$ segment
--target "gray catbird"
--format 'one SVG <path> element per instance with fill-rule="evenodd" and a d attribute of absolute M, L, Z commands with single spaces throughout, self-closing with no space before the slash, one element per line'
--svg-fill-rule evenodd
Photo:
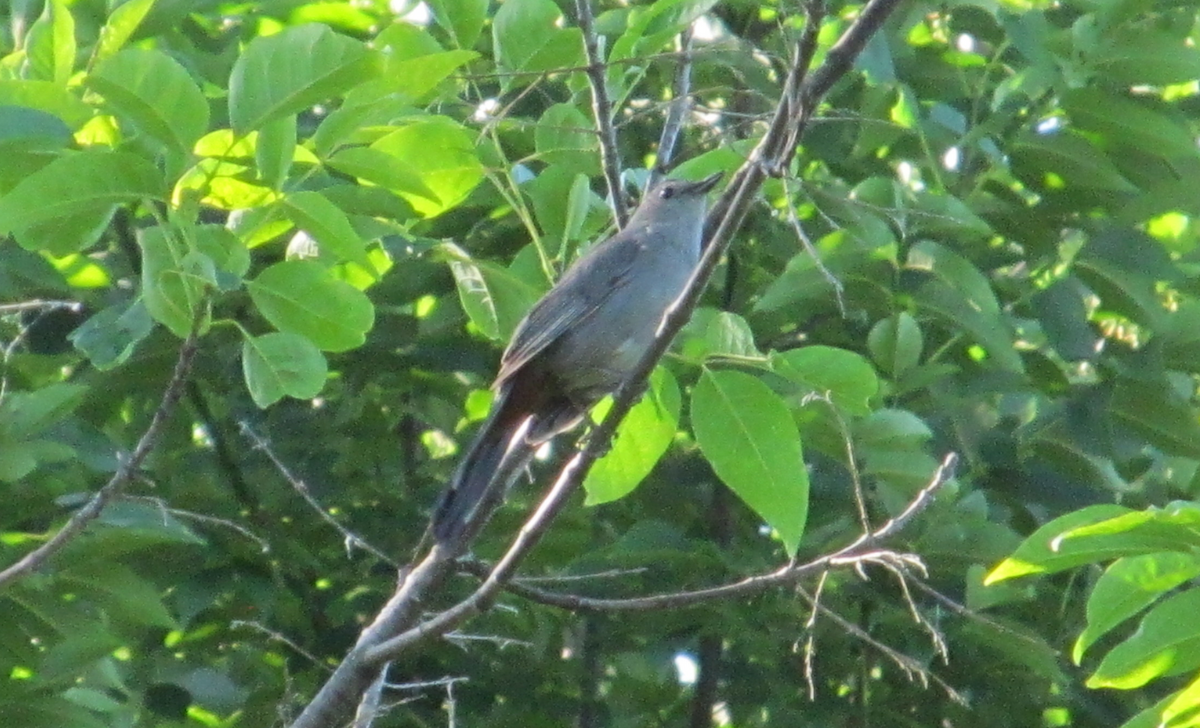
<path fill-rule="evenodd" d="M 457 541 L 467 532 L 477 530 L 476 509 L 491 485 L 506 490 L 542 443 L 576 426 L 599 399 L 617 388 L 652 342 L 666 309 L 680 294 L 699 260 L 706 207 L 706 194 L 721 178 L 720 172 L 697 182 L 667 179 L 649 190 L 623 230 L 592 248 L 573 265 L 516 327 L 493 386 L 496 394 L 490 414 L 455 471 L 436 508 L 432 525 L 435 538 L 443 544 Z"/>

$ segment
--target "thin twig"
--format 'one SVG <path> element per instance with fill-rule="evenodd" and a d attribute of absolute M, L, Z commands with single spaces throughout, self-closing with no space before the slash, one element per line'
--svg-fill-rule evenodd
<path fill-rule="evenodd" d="M 689 26 L 680 35 L 678 40 L 680 56 L 675 73 L 673 85 L 673 97 L 668 106 L 657 149 L 655 163 L 650 175 L 650 185 L 654 186 L 671 167 L 675 156 L 677 143 L 685 120 L 691 107 L 691 75 L 693 62 L 691 52 L 693 37 L 692 30 Z"/>
<path fill-rule="evenodd" d="M 363 549 L 385 563 L 397 566 L 395 560 L 357 534 L 347 528 L 329 513 L 312 494 L 306 483 L 294 474 L 274 451 L 267 440 L 256 432 L 247 421 L 240 421 L 239 426 L 244 436 L 248 438 L 256 449 L 264 453 L 278 472 L 314 511 L 342 535 L 347 548 L 356 547 Z"/>
<path fill-rule="evenodd" d="M 939 676 L 926 669 L 912 658 L 899 652 L 877 640 L 862 629 L 827 607 L 818 603 L 815 599 L 802 589 L 796 589 L 802 598 L 849 634 L 871 647 L 890 660 L 900 668 L 910 680 L 918 680 L 925 688 L 932 682 L 942 688 L 950 698 L 961 705 L 968 705 L 967 699 Z"/>
<path fill-rule="evenodd" d="M 104 509 L 134 478 L 143 461 L 157 445 L 181 396 L 198 348 L 199 331 L 207 309 L 206 302 L 200 302 L 190 332 L 182 344 L 170 379 L 149 425 L 138 441 L 132 453 L 120 463 L 115 473 L 50 539 L 12 565 L 0 572 L 0 590 L 38 569 L 52 556 L 81 534 L 88 524 L 100 516 Z"/>
<path fill-rule="evenodd" d="M 621 185 L 620 166 L 616 136 L 612 121 L 613 111 L 607 88 L 607 68 L 604 64 L 599 37 L 594 27 L 593 14 L 590 0 L 576 0 L 577 20 L 583 36 L 587 64 L 585 72 L 592 90 L 593 114 L 597 127 L 602 165 L 607 184 L 614 217 L 619 227 L 623 228 L 628 220 L 629 213 Z"/>
<path fill-rule="evenodd" d="M 285 645 L 317 666 L 327 672 L 331 672 L 330 667 L 317 657 L 283 634 L 267 627 L 257 622 L 240 620 L 235 620 L 230 623 L 231 628 L 248 628 L 262 633 L 272 640 Z"/>
<path fill-rule="evenodd" d="M 829 571 L 824 571 L 819 579 L 811 601 L 811 610 L 809 618 L 805 625 L 806 637 L 804 655 L 804 666 L 805 678 L 810 701 L 815 700 L 815 636 L 817 616 L 820 612 L 819 608 L 825 585 L 828 581 Z"/>
<path fill-rule="evenodd" d="M 580 574 L 548 575 L 536 576 L 523 576 L 514 578 L 512 582 L 524 584 L 545 583 L 560 583 L 601 579 L 611 579 L 642 574 L 649 571 L 648 566 L 624 569 L 610 569 L 602 571 Z M 479 577 L 486 577 L 491 570 L 491 566 L 479 560 L 468 557 L 464 557 L 457 560 L 457 566 L 463 571 Z"/>
<path fill-rule="evenodd" d="M 944 663 L 948 664 L 949 660 L 948 648 L 943 634 L 922 614 L 913 597 L 909 585 L 909 580 L 918 581 L 928 577 L 923 564 L 919 565 L 920 575 L 916 577 L 909 573 L 909 569 L 893 563 L 882 563 L 883 567 L 891 573 L 898 581 L 904 601 L 915 623 L 924 629 L 930 637 L 936 653 L 941 657 Z"/>
<path fill-rule="evenodd" d="M 460 73 L 455 76 L 465 81 L 494 81 L 498 79 L 543 76 L 549 78 L 569 74 L 587 72 L 589 65 L 578 65 L 576 66 L 560 66 L 545 70 L 527 71 L 518 70 L 492 71 L 484 73 Z M 645 55 L 637 55 L 626 58 L 606 60 L 608 67 L 630 66 L 643 66 L 649 63 L 677 60 L 683 53 L 677 51 L 663 51 Z M 720 53 L 732 55 L 730 51 L 721 52 L 715 50 L 711 52 L 705 51 L 705 56 L 714 56 Z M 770 52 L 762 52 L 765 58 L 775 58 Z"/>
<path fill-rule="evenodd" d="M 77 301 L 57 300 L 30 300 L 22 302 L 7 304 L 0 304 L 0 315 L 6 315 L 31 310 L 54 310 L 65 309 L 77 312 L 82 311 L 82 303 Z"/>
<path fill-rule="evenodd" d="M 525 640 L 495 635 L 484 635 L 466 634 L 455 631 L 444 635 L 446 641 L 463 643 L 476 642 L 482 642 L 492 644 L 502 650 L 515 646 L 520 647 L 531 648 L 533 643 Z"/>
<path fill-rule="evenodd" d="M 833 289 L 840 314 L 843 318 L 847 318 L 847 310 L 844 298 L 844 286 L 841 282 L 824 264 L 819 253 L 809 237 L 805 232 L 797 214 L 787 175 L 782 177 L 784 189 L 788 220 L 794 232 L 816 267 Z"/>
<path fill-rule="evenodd" d="M 269 542 L 243 526 L 230 520 L 213 516 L 175 508 L 169 507 L 163 499 L 151 496 L 120 495 L 121 501 L 143 502 L 155 506 L 164 517 L 169 515 L 202 523 L 218 526 L 232 530 L 256 544 L 263 553 L 267 553 L 271 550 Z"/>
<path fill-rule="evenodd" d="M 912 583 L 921 591 L 925 593 L 941 604 L 960 616 L 973 620 L 1003 633 L 1007 636 L 1023 641 L 1032 648 L 1040 649 L 1045 646 L 1037 640 L 1009 626 L 989 618 L 963 605 L 932 587 L 922 579 L 914 579 Z"/>
<path fill-rule="evenodd" d="M 556 582 L 587 581 L 598 579 L 609 579 L 642 574 L 649 571 L 648 566 L 624 569 L 613 569 L 597 572 L 574 575 L 551 575 L 515 578 L 513 582 L 520 583 Z"/>
<path fill-rule="evenodd" d="M 386 684 L 386 675 L 391 663 L 386 663 L 379 668 L 377 677 L 363 694 L 355 713 L 351 728 L 369 728 L 383 711 L 381 708 L 383 691 Z"/>
<path fill-rule="evenodd" d="M 850 431 L 846 421 L 837 407 L 833 402 L 829 392 L 807 396 L 805 400 L 822 401 L 828 408 L 837 425 L 843 442 L 847 468 L 851 478 L 852 490 L 861 526 L 864 533 L 871 531 L 870 520 L 866 504 L 866 498 L 859 469 L 857 463 Z"/>
<path fill-rule="evenodd" d="M 435 680 L 400 683 L 386 683 L 386 688 L 393 690 L 420 690 L 431 687 L 449 687 L 455 684 L 468 681 L 469 677 L 447 677 Z"/>

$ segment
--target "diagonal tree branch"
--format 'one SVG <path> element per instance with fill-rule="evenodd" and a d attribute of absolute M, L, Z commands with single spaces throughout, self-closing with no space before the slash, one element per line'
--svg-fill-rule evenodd
<path fill-rule="evenodd" d="M 82 533 L 88 524 L 100 516 L 106 506 L 123 491 L 134 478 L 143 461 L 158 444 L 167 422 L 171 417 L 182 394 L 198 347 L 199 330 L 207 308 L 206 301 L 199 306 L 189 334 L 182 344 L 171 376 L 149 425 L 137 443 L 132 453 L 122 462 L 108 482 L 47 541 L 12 565 L 0 572 L 0 591 L 38 569 L 50 558 Z"/>

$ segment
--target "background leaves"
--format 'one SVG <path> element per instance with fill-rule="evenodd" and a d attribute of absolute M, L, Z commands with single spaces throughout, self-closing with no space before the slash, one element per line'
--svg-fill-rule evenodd
<path fill-rule="evenodd" d="M 588 505 L 568 506 L 522 571 L 568 593 L 614 598 L 713 585 L 841 547 L 860 533 L 857 490 L 874 525 L 900 513 L 953 450 L 960 471 L 915 523 L 886 545 L 920 554 L 929 577 L 905 593 L 887 569 L 828 573 L 820 603 L 871 638 L 867 642 L 787 589 L 694 609 L 599 617 L 572 614 L 508 594 L 462 638 L 392 668 L 392 684 L 466 676 L 453 690 L 457 719 L 469 725 L 711 725 L 758 725 L 1185 726 L 1200 706 L 1194 629 L 1198 406 L 1197 10 L 1189 4 L 1072 3 L 935 4 L 910 0 L 882 27 L 808 127 L 786 185 L 770 179 L 703 301 L 588 482 Z M 611 231 L 575 6 L 546 0 L 251 4 L 59 1 L 0 3 L 0 564 L 32 551 L 111 476 L 151 421 L 185 335 L 199 321 L 201 349 L 178 410 L 122 499 L 44 568 L 0 593 L 0 724 L 30 726 L 270 725 L 310 695 L 392 587 L 395 568 L 331 528 L 331 518 L 386 555 L 403 558 L 424 528 L 432 502 L 485 413 L 500 348 L 527 309 L 590 243 Z M 659 139 L 680 59 L 677 35 L 692 22 L 692 101 L 678 155 L 690 177 L 740 165 L 763 132 L 803 18 L 795 4 L 663 0 L 594 5 L 627 193 L 658 163 Z M 499 554 L 573 441 L 568 436 L 544 450 L 475 547 L 482 560 Z M 445 725 L 446 689 L 405 692 L 379 725 Z M 827 6 L 816 61 L 863 8 L 848 1 Z M 904 654 L 970 703 L 912 681 L 873 644 Z M 944 638 L 950 667 L 937 660 L 928 627 Z M 805 249 L 791 213 L 842 294 Z M 447 600 L 470 584 L 466 576 L 447 583 Z M 814 698 L 796 688 L 811 670 Z"/>

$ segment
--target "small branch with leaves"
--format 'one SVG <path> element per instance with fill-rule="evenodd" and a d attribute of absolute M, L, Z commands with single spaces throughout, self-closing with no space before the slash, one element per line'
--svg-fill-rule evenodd
<path fill-rule="evenodd" d="M 152 419 L 131 453 L 121 461 L 119 466 L 108 482 L 103 486 L 52 536 L 40 546 L 0 572 L 0 591 L 40 568 L 54 555 L 83 533 L 86 527 L 101 515 L 107 505 L 122 494 L 124 490 L 135 478 L 143 462 L 159 443 L 168 422 L 185 390 L 185 386 L 198 348 L 198 340 L 202 322 L 207 311 L 206 301 L 199 305 L 189 334 L 180 347 L 173 371 Z"/>

